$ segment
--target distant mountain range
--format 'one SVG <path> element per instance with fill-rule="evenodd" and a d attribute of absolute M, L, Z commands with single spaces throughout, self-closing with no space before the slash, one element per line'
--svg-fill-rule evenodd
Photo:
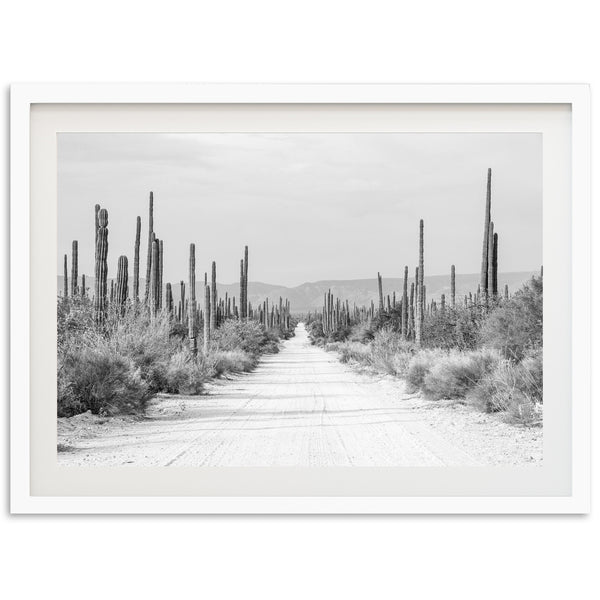
<path fill-rule="evenodd" d="M 266 298 L 277 302 L 280 296 L 290 300 L 292 311 L 296 313 L 303 313 L 316 310 L 322 306 L 324 294 L 329 290 L 336 296 L 348 300 L 350 304 L 354 303 L 358 306 L 370 304 L 371 300 L 378 302 L 377 278 L 370 279 L 342 280 L 326 280 L 304 283 L 294 287 L 289 287 L 250 281 L 248 285 L 249 300 L 255 307 Z M 439 298 L 443 292 L 449 298 L 450 288 L 450 275 L 445 275 L 425 276 L 426 298 Z M 533 271 L 522 272 L 498 273 L 499 288 L 503 294 L 505 284 L 509 285 L 509 290 L 512 294 L 534 275 Z M 470 292 L 476 292 L 480 278 L 478 274 L 456 274 L 456 290 L 457 298 L 461 298 Z M 396 293 L 397 298 L 401 296 L 403 282 L 401 278 L 383 278 L 384 295 Z M 226 294 L 239 298 L 239 282 L 234 284 L 217 284 L 219 294 L 222 298 Z M 196 283 L 196 296 L 202 302 L 204 296 L 202 283 Z M 86 285 L 93 294 L 94 277 L 86 277 Z M 173 288 L 174 301 L 178 302 L 180 295 L 178 282 Z M 63 277 L 58 275 L 58 291 L 62 294 L 63 284 Z M 142 296 L 145 288 L 145 282 L 141 279 L 140 288 Z M 413 279 L 409 280 L 409 286 Z"/>

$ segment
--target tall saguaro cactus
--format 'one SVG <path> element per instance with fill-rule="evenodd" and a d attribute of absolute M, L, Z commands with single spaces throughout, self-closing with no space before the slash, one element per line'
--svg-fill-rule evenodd
<path fill-rule="evenodd" d="M 139 300 L 139 274 L 140 252 L 141 223 L 141 217 L 137 215 L 136 222 L 136 234 L 134 248 L 134 256 L 133 279 L 133 299 L 136 304 Z"/>
<path fill-rule="evenodd" d="M 86 283 L 85 274 L 82 274 L 82 283 L 80 292 L 82 298 L 85 298 L 86 294 Z"/>
<path fill-rule="evenodd" d="M 153 223 L 153 193 L 151 190 L 149 198 L 149 209 L 148 242 L 146 273 L 145 294 L 145 302 L 148 303 L 149 297 L 151 273 L 152 257 L 154 236 Z"/>
<path fill-rule="evenodd" d="M 217 320 L 217 316 L 218 298 L 216 282 L 216 263 L 214 260 L 212 263 L 211 286 L 211 313 L 210 326 L 212 331 L 215 331 L 218 325 Z"/>
<path fill-rule="evenodd" d="M 77 240 L 73 240 L 72 245 L 72 253 L 71 276 L 71 296 L 74 297 L 77 295 L 78 269 L 78 244 Z"/>
<path fill-rule="evenodd" d="M 491 284 L 492 288 L 492 294 L 495 299 L 498 295 L 498 234 L 494 232 L 493 241 L 492 269 L 492 280 Z"/>
<path fill-rule="evenodd" d="M 162 238 L 159 241 L 159 248 L 158 271 L 158 308 L 162 310 L 163 304 L 163 254 L 164 248 Z"/>
<path fill-rule="evenodd" d="M 123 255 L 118 258 L 117 278 L 115 298 L 117 304 L 121 311 L 124 310 L 128 292 L 128 260 L 126 256 Z"/>
<path fill-rule="evenodd" d="M 95 237 L 94 246 L 95 252 L 96 252 L 98 240 L 99 218 L 99 212 L 101 208 L 99 204 L 96 204 L 94 208 L 95 214 Z M 95 253 L 95 261 L 97 255 Z"/>
<path fill-rule="evenodd" d="M 249 264 L 248 247 L 246 244 L 244 251 L 244 290 L 243 313 L 243 317 L 246 318 L 248 317 L 248 272 Z"/>
<path fill-rule="evenodd" d="M 245 319 L 244 308 L 244 304 L 245 306 L 244 299 L 245 288 L 244 267 L 244 261 L 242 258 L 240 261 L 240 292 L 239 296 L 240 306 L 240 319 Z"/>
<path fill-rule="evenodd" d="M 104 319 L 107 306 L 107 278 L 108 268 L 107 264 L 108 250 L 108 211 L 102 208 L 98 213 L 97 243 L 96 248 L 95 275 L 95 290 L 94 309 L 96 322 L 101 323 Z"/>
<path fill-rule="evenodd" d="M 170 316 L 173 312 L 173 301 L 172 288 L 171 283 L 167 283 L 166 286 L 166 294 L 165 292 L 166 300 L 166 308 Z"/>
<path fill-rule="evenodd" d="M 494 242 L 494 224 L 492 220 L 489 227 L 488 250 L 488 265 L 487 288 L 484 299 L 486 302 L 493 297 L 492 282 L 493 284 L 493 264 Z"/>
<path fill-rule="evenodd" d="M 456 294 L 456 282 L 455 269 L 455 265 L 451 265 L 451 299 L 450 297 L 451 303 L 451 308 L 453 309 L 455 308 Z"/>
<path fill-rule="evenodd" d="M 487 184 L 486 201 L 484 221 L 484 230 L 482 250 L 481 275 L 480 280 L 480 290 L 484 297 L 484 302 L 487 302 L 488 288 L 488 274 L 489 252 L 489 246 L 491 215 L 491 178 L 492 172 L 491 168 L 488 168 L 487 177 Z"/>
<path fill-rule="evenodd" d="M 150 313 L 152 318 L 156 317 L 158 309 L 158 296 L 157 292 L 158 286 L 158 271 L 159 249 L 159 245 L 158 240 L 154 239 L 152 242 L 151 250 L 150 269 L 150 279 L 149 294 L 148 298 L 150 307 Z"/>
<path fill-rule="evenodd" d="M 407 337 L 408 331 L 408 266 L 405 266 L 404 271 L 403 288 L 401 310 L 402 315 L 401 326 L 401 332 L 404 339 L 408 338 Z"/>
<path fill-rule="evenodd" d="M 191 242 L 189 253 L 189 290 L 190 288 L 189 305 L 188 334 L 190 346 L 190 350 L 193 355 L 197 354 L 196 321 L 196 302 L 195 287 L 196 283 L 195 278 L 195 244 Z"/>
<path fill-rule="evenodd" d="M 422 328 L 424 316 L 424 304 L 425 300 L 424 287 L 424 222 L 421 218 L 419 228 L 419 256 L 418 279 L 416 287 L 417 300 L 416 304 L 417 310 L 417 314 L 415 318 L 415 342 L 417 345 L 421 345 L 422 339 Z"/>
<path fill-rule="evenodd" d="M 378 283 L 379 307 L 379 314 L 383 314 L 384 310 L 383 288 L 382 287 L 382 278 L 379 271 L 377 275 Z"/>
<path fill-rule="evenodd" d="M 204 354 L 207 355 L 211 336 L 211 328 L 212 314 L 213 310 L 211 306 L 211 289 L 209 284 L 205 284 L 205 300 L 203 336 L 203 344 Z"/>
<path fill-rule="evenodd" d="M 66 299 L 68 296 L 68 267 L 67 263 L 68 259 L 67 254 L 64 255 L 63 268 L 63 297 Z"/>

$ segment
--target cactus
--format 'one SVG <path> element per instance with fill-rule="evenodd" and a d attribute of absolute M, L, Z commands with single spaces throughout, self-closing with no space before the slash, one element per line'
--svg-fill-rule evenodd
<path fill-rule="evenodd" d="M 218 299 L 217 289 L 216 282 L 216 263 L 215 261 L 212 262 L 211 291 L 212 294 L 211 299 L 211 320 L 210 327 L 212 331 L 215 331 L 218 325 L 217 317 Z"/>
<path fill-rule="evenodd" d="M 150 264 L 150 281 L 148 299 L 151 318 L 155 318 L 157 314 L 158 306 L 157 300 L 158 276 L 159 245 L 159 243 L 155 238 L 152 242 Z"/>
<path fill-rule="evenodd" d="M 141 217 L 137 215 L 136 222 L 136 234 L 134 248 L 134 258 L 133 281 L 133 298 L 136 303 L 139 301 L 139 261 L 141 226 Z"/>
<path fill-rule="evenodd" d="M 101 208 L 99 204 L 96 204 L 94 208 L 95 214 L 95 239 L 94 246 L 95 252 L 97 247 L 98 241 L 99 218 L 99 212 Z M 97 256 L 95 253 L 95 255 L 95 261 Z"/>
<path fill-rule="evenodd" d="M 487 182 L 486 203 L 484 221 L 484 231 L 482 251 L 481 273 L 480 284 L 480 292 L 484 297 L 484 302 L 487 302 L 488 286 L 488 275 L 490 227 L 491 219 L 491 168 L 488 168 L 487 177 Z"/>
<path fill-rule="evenodd" d="M 84 298 L 85 298 L 86 294 L 86 285 L 85 274 L 82 274 L 81 297 Z"/>
<path fill-rule="evenodd" d="M 180 322 L 184 324 L 186 317 L 185 313 L 186 291 L 185 284 L 183 280 L 181 280 L 180 283 L 180 295 L 181 311 L 181 315 Z"/>
<path fill-rule="evenodd" d="M 490 222 L 489 230 L 488 249 L 488 274 L 487 281 L 488 287 L 484 296 L 484 302 L 487 302 L 493 297 L 492 292 L 493 270 L 493 257 L 494 235 L 494 223 Z"/>
<path fill-rule="evenodd" d="M 504 299 L 507 300 L 509 299 L 509 289 L 508 284 L 505 284 L 504 291 Z"/>
<path fill-rule="evenodd" d="M 410 295 L 409 318 L 407 334 L 409 338 L 414 338 L 415 332 L 415 310 L 414 306 L 415 294 L 415 284 L 413 281 L 411 284 Z"/>
<path fill-rule="evenodd" d="M 422 340 L 422 327 L 424 316 L 424 301 L 425 303 L 424 293 L 424 223 L 421 218 L 419 228 L 419 256 L 418 279 L 416 287 L 417 300 L 416 301 L 417 314 L 415 317 L 415 343 L 420 347 Z"/>
<path fill-rule="evenodd" d="M 382 278 L 379 271 L 377 275 L 378 283 L 379 307 L 379 314 L 382 314 L 384 311 L 384 302 L 382 284 Z"/>
<path fill-rule="evenodd" d="M 454 309 L 456 304 L 456 284 L 455 269 L 455 265 L 451 265 L 451 295 L 450 300 L 451 308 Z"/>
<path fill-rule="evenodd" d="M 249 264 L 248 247 L 246 244 L 244 254 L 244 317 L 247 318 L 248 316 L 248 274 Z"/>
<path fill-rule="evenodd" d="M 118 258 L 117 279 L 115 298 L 117 305 L 122 311 L 124 310 L 128 292 L 128 260 L 126 256 L 123 255 Z"/>
<path fill-rule="evenodd" d="M 204 315 L 205 313 L 204 324 L 203 339 L 204 345 L 203 347 L 205 356 L 208 352 L 211 335 L 211 323 L 212 319 L 211 312 L 211 289 L 209 284 L 205 284 L 205 304 Z"/>
<path fill-rule="evenodd" d="M 196 314 L 195 279 L 195 244 L 191 243 L 189 253 L 189 284 L 190 294 L 189 303 L 190 301 L 188 324 L 188 334 L 190 346 L 190 350 L 193 355 L 197 355 L 197 349 L 196 326 L 195 320 Z"/>
<path fill-rule="evenodd" d="M 77 240 L 73 240 L 72 245 L 72 253 L 71 276 L 71 296 L 74 297 L 77 295 L 78 267 L 78 244 Z"/>
<path fill-rule="evenodd" d="M 94 305 L 95 319 L 97 323 L 101 323 L 104 319 L 107 306 L 107 277 L 108 269 L 107 265 L 108 249 L 108 212 L 105 208 L 98 211 L 98 221 L 95 270 L 95 292 Z"/>
<path fill-rule="evenodd" d="M 64 255 L 63 274 L 63 298 L 67 299 L 68 295 L 68 277 L 67 254 Z"/>
<path fill-rule="evenodd" d="M 493 241 L 492 269 L 492 283 L 491 281 L 492 289 L 492 294 L 495 299 L 498 295 L 498 234 L 494 232 Z"/>
<path fill-rule="evenodd" d="M 242 258 L 240 261 L 240 297 L 239 295 L 240 301 L 240 318 L 243 319 L 245 315 L 244 314 L 244 289 L 245 285 L 244 272 L 244 261 Z"/>
<path fill-rule="evenodd" d="M 166 286 L 166 308 L 170 316 L 173 312 L 173 301 L 172 288 L 171 283 L 167 283 Z"/>
<path fill-rule="evenodd" d="M 161 310 L 163 306 L 163 241 L 162 238 L 159 242 L 159 248 L 158 271 L 158 307 Z"/>
<path fill-rule="evenodd" d="M 149 215 L 148 244 L 145 289 L 145 303 L 149 303 L 149 298 L 151 274 L 152 257 L 154 236 L 153 225 L 153 193 L 151 190 L 149 198 Z"/>
<path fill-rule="evenodd" d="M 408 266 L 405 266 L 404 271 L 403 289 L 402 298 L 401 310 L 402 314 L 401 327 L 401 332 L 404 339 L 407 339 L 408 335 Z"/>

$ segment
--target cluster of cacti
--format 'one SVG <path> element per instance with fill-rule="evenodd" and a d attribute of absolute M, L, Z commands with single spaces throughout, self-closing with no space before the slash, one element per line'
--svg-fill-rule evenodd
<path fill-rule="evenodd" d="M 224 321 L 231 319 L 254 319 L 268 329 L 278 328 L 287 332 L 291 325 L 291 309 L 288 299 L 279 298 L 279 304 L 272 304 L 267 298 L 257 310 L 253 309 L 248 296 L 248 245 L 244 249 L 244 256 L 240 263 L 240 288 L 239 299 L 226 293 L 224 299 L 218 295 L 216 260 L 212 262 L 210 284 L 206 272 L 204 278 L 204 309 L 200 308 L 196 298 L 196 265 L 195 244 L 190 244 L 188 285 L 182 280 L 180 284 L 180 298 L 176 307 L 174 301 L 172 284 L 167 282 L 163 289 L 164 241 L 158 238 L 154 229 L 154 195 L 150 191 L 149 200 L 148 241 L 145 288 L 143 305 L 153 320 L 161 313 L 167 313 L 172 320 L 187 326 L 191 354 L 198 352 L 198 334 L 202 327 L 204 352 L 209 351 L 211 335 Z M 117 265 L 116 280 L 108 280 L 108 211 L 95 204 L 95 288 L 92 300 L 95 319 L 99 325 L 103 323 L 109 306 L 114 306 L 116 314 L 124 314 L 128 306 L 138 306 L 140 298 L 140 264 L 141 216 L 136 217 L 132 290 L 129 294 L 128 258 L 120 255 Z M 64 255 L 63 294 L 64 298 L 80 293 L 82 298 L 86 297 L 85 274 L 81 276 L 81 290 L 78 286 L 78 242 L 73 240 L 70 287 L 67 269 L 68 257 Z"/>
<path fill-rule="evenodd" d="M 419 225 L 418 256 L 418 265 L 415 269 L 414 281 L 409 284 L 409 268 L 405 265 L 401 297 L 398 301 L 394 290 L 391 295 L 384 295 L 382 274 L 377 273 L 377 288 L 376 293 L 378 301 L 377 311 L 373 299 L 369 306 L 358 307 L 354 306 L 352 312 L 348 308 L 348 302 L 333 296 L 330 291 L 325 295 L 323 307 L 318 317 L 322 324 L 323 334 L 330 335 L 340 327 L 366 321 L 380 315 L 385 320 L 386 316 L 395 313 L 403 337 L 420 345 L 423 341 L 423 326 L 425 318 L 440 311 L 457 310 L 456 283 L 456 269 L 454 264 L 450 268 L 450 276 L 449 297 L 444 292 L 438 300 L 432 299 L 428 301 L 424 279 L 424 223 L 421 218 Z M 485 210 L 483 250 L 480 283 L 476 292 L 464 296 L 464 308 L 484 309 L 492 302 L 500 302 L 498 291 L 498 235 L 491 220 L 491 169 L 488 169 Z M 504 301 L 509 299 L 508 286 L 504 287 Z"/>

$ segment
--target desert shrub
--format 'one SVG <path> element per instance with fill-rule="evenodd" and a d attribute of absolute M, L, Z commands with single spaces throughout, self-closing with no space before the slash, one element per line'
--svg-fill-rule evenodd
<path fill-rule="evenodd" d="M 169 362 L 166 373 L 166 391 L 170 393 L 175 393 L 187 395 L 195 395 L 201 393 L 205 382 L 213 376 L 215 372 L 213 361 L 209 358 L 205 358 L 201 354 L 195 357 L 191 355 L 189 351 L 179 351 L 171 356 Z"/>
<path fill-rule="evenodd" d="M 68 351 L 60 358 L 58 376 L 58 416 L 68 416 L 89 410 L 94 414 L 104 413 L 108 414 L 136 412 L 144 408 L 146 402 L 152 394 L 138 369 L 131 359 L 120 354 L 106 343 L 99 343 L 94 346 L 78 348 L 77 351 Z"/>
<path fill-rule="evenodd" d="M 386 328 L 376 332 L 370 345 L 373 367 L 379 371 L 394 375 L 401 375 L 406 372 L 413 352 L 413 345 L 403 339 L 400 333 L 390 328 Z"/>
<path fill-rule="evenodd" d="M 214 332 L 211 340 L 211 344 L 214 349 L 218 351 L 231 351 L 240 350 L 253 357 L 258 357 L 259 355 L 267 352 L 272 353 L 278 351 L 278 335 L 273 331 L 266 331 L 260 324 L 255 321 L 250 321 L 227 320 Z"/>
<path fill-rule="evenodd" d="M 435 363 L 444 357 L 445 353 L 440 350 L 421 350 L 413 355 L 408 364 L 405 377 L 410 391 L 417 391 L 422 388 L 426 376 Z"/>
<path fill-rule="evenodd" d="M 507 359 L 499 362 L 494 370 L 486 375 L 470 392 L 469 397 L 472 403 L 485 412 L 506 412 L 510 420 L 524 424 L 532 424 L 541 418 L 541 405 L 543 401 L 543 371 L 542 354 L 541 350 L 530 353 L 519 364 Z"/>
<path fill-rule="evenodd" d="M 536 403 L 543 403 L 543 348 L 539 348 L 528 351 L 520 363 L 519 368 L 520 374 L 519 381 L 521 389 Z"/>
<path fill-rule="evenodd" d="M 340 362 L 345 363 L 354 362 L 362 365 L 369 366 L 372 364 L 372 355 L 370 347 L 364 344 L 355 342 L 346 342 L 339 345 L 338 349 Z"/>
<path fill-rule="evenodd" d="M 136 310 L 132 308 L 123 316 L 110 315 L 105 326 L 104 334 L 110 347 L 120 354 L 129 357 L 140 371 L 141 377 L 147 384 L 151 392 L 157 392 L 167 388 L 167 372 L 171 355 L 178 351 L 181 345 L 177 339 L 170 336 L 170 328 L 171 324 L 167 314 L 158 315 L 150 324 L 150 318 L 145 310 Z"/>
<path fill-rule="evenodd" d="M 484 316 L 483 308 L 475 306 L 470 308 L 458 307 L 454 309 L 447 307 L 443 310 L 439 310 L 427 316 L 423 324 L 423 339 L 426 347 L 435 348 L 469 350 L 477 347 L 479 340 L 479 332 Z"/>
<path fill-rule="evenodd" d="M 482 379 L 489 373 L 493 371 L 500 360 L 500 356 L 495 352 L 487 350 L 481 350 L 470 352 L 452 352 L 434 362 L 423 378 L 422 389 L 425 396 L 435 400 L 446 398 L 463 398 Z"/>
<path fill-rule="evenodd" d="M 374 338 L 377 328 L 373 321 L 368 320 L 359 323 L 353 326 L 349 336 L 349 340 L 353 342 L 358 342 L 365 343 L 370 342 Z"/>
<path fill-rule="evenodd" d="M 543 281 L 541 277 L 534 277 L 526 284 L 510 299 L 491 312 L 483 324 L 479 336 L 480 341 L 483 346 L 500 350 L 505 357 L 518 361 L 524 358 L 527 353 L 542 346 L 543 330 Z"/>
<path fill-rule="evenodd" d="M 247 372 L 253 369 L 256 364 L 256 359 L 242 350 L 238 349 L 236 350 L 220 351 L 216 351 L 212 354 L 213 366 L 215 374 L 219 377 L 228 373 L 238 373 Z"/>
<path fill-rule="evenodd" d="M 317 344 L 319 340 L 321 340 L 325 337 L 321 320 L 314 319 L 306 323 L 306 328 L 309 338 L 313 344 Z"/>

